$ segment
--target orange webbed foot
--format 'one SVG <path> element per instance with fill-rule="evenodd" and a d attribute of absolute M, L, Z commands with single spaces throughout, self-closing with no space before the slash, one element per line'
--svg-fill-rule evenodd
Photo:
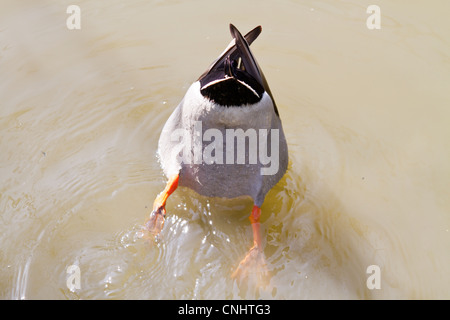
<path fill-rule="evenodd" d="M 232 279 L 241 280 L 252 277 L 256 280 L 258 285 L 262 286 L 266 286 L 270 280 L 270 276 L 265 258 L 264 252 L 259 246 L 255 244 L 250 250 L 233 273 L 231 277 Z"/>
<path fill-rule="evenodd" d="M 232 278 L 241 280 L 250 276 L 255 277 L 258 285 L 266 286 L 270 280 L 270 276 L 268 271 L 266 262 L 264 254 L 262 247 L 262 240 L 260 230 L 260 220 L 261 210 L 258 206 L 254 205 L 252 212 L 249 218 L 252 224 L 254 243 L 253 247 L 249 251 L 232 275 Z"/>
<path fill-rule="evenodd" d="M 232 275 L 232 278 L 236 278 L 249 275 L 250 274 L 259 274 L 262 276 L 268 276 L 268 272 L 264 254 L 262 250 L 255 244 L 249 251 L 242 261 L 239 264 L 239 265 Z"/>
<path fill-rule="evenodd" d="M 146 238 L 156 238 L 160 233 L 163 228 L 165 219 L 166 211 L 164 206 L 160 206 L 158 207 L 152 211 L 149 217 L 145 222 L 144 224 L 145 228 L 144 233 Z"/>
<path fill-rule="evenodd" d="M 142 233 L 142 237 L 145 239 L 152 240 L 156 238 L 160 233 L 164 225 L 165 216 L 166 214 L 165 205 L 168 198 L 176 189 L 178 186 L 179 175 L 178 174 L 171 177 L 167 183 L 166 187 L 156 198 L 153 205 L 153 210 L 150 215 L 148 219 L 145 221 L 144 226 Z"/>

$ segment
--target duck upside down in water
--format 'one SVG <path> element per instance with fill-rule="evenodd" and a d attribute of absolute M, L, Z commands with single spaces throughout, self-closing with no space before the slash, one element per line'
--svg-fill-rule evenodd
<path fill-rule="evenodd" d="M 250 217 L 253 233 L 254 244 L 231 277 L 238 277 L 259 270 L 266 273 L 260 228 L 261 207 L 267 193 L 282 177 L 286 171 L 288 163 L 288 150 L 278 110 L 266 80 L 249 47 L 262 31 L 261 26 L 256 27 L 243 37 L 236 27 L 230 24 L 230 31 L 233 39 L 225 50 L 188 90 L 183 99 L 168 119 L 162 131 L 158 146 L 158 154 L 165 174 L 168 179 L 166 187 L 155 199 L 152 212 L 145 224 L 146 231 L 156 237 L 162 230 L 166 213 L 165 207 L 168 197 L 180 186 L 185 186 L 204 196 L 230 198 L 248 196 L 253 199 L 254 204 Z"/>

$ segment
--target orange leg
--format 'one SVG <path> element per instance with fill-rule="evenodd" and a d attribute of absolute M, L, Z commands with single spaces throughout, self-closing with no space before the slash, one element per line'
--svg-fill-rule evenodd
<path fill-rule="evenodd" d="M 251 221 L 253 233 L 254 242 L 254 246 L 261 248 L 262 243 L 261 242 L 260 223 L 261 209 L 255 205 L 254 205 L 250 216 L 249 219 Z"/>
<path fill-rule="evenodd" d="M 165 207 L 168 197 L 175 191 L 178 186 L 179 175 L 173 175 L 169 180 L 165 188 L 156 198 L 153 205 L 153 210 L 150 215 L 150 217 L 146 220 L 145 225 L 147 231 L 154 236 L 157 236 L 161 231 L 163 227 L 166 213 Z"/>
<path fill-rule="evenodd" d="M 245 257 L 240 263 L 238 267 L 232 275 L 232 278 L 237 278 L 244 277 L 251 273 L 256 274 L 259 279 L 265 282 L 268 274 L 266 267 L 266 264 L 262 247 L 262 241 L 260 229 L 260 222 L 261 210 L 258 206 L 254 205 L 251 214 L 249 218 L 252 225 L 254 244 Z"/>

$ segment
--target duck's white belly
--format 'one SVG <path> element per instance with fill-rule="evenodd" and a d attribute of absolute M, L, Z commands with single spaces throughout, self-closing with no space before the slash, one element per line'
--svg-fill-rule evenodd
<path fill-rule="evenodd" d="M 165 174 L 169 176 L 176 174 L 180 174 L 179 185 L 188 187 L 205 196 L 232 198 L 247 195 L 253 198 L 256 204 L 261 205 L 267 192 L 273 187 L 283 175 L 287 167 L 287 147 L 280 120 L 275 114 L 269 96 L 265 95 L 259 105 L 239 107 L 225 107 L 213 105 L 199 94 L 195 94 L 198 86 L 195 82 L 188 91 L 184 99 L 169 118 L 162 132 L 159 143 L 159 155 Z"/>

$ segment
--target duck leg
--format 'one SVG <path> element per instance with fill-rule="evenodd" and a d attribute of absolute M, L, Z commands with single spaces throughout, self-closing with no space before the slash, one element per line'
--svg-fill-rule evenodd
<path fill-rule="evenodd" d="M 250 274 L 255 274 L 261 280 L 265 281 L 268 275 L 265 259 L 262 247 L 262 242 L 260 228 L 260 222 L 261 210 L 258 206 L 254 205 L 251 214 L 249 218 L 252 224 L 253 236 L 254 241 L 253 245 L 247 254 L 232 275 L 232 278 L 238 278 L 247 276 Z"/>
<path fill-rule="evenodd" d="M 170 178 L 165 188 L 156 198 L 153 205 L 153 210 L 150 215 L 148 219 L 146 220 L 145 225 L 146 231 L 150 233 L 155 238 L 161 231 L 163 227 L 166 213 L 165 207 L 168 197 L 175 191 L 178 186 L 179 175 L 178 174 L 171 177 Z"/>

